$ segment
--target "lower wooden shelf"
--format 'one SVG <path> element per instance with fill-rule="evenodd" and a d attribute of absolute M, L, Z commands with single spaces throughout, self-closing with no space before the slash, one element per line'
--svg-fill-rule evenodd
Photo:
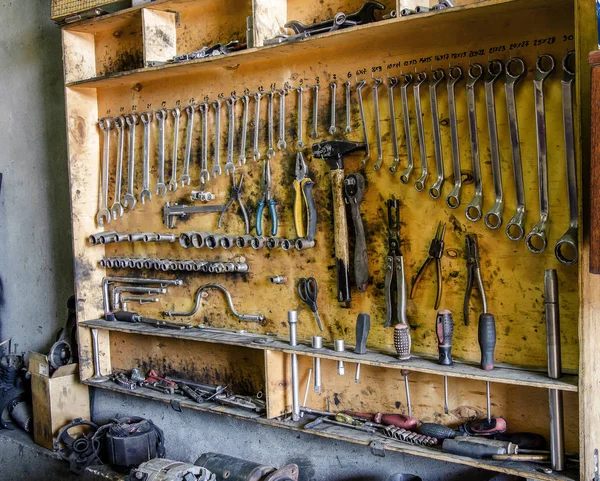
<path fill-rule="evenodd" d="M 400 452 L 474 467 L 482 469 L 520 476 L 530 479 L 536 479 L 550 481 L 579 480 L 579 472 L 577 468 L 570 468 L 560 473 L 553 472 L 548 474 L 541 471 L 539 464 L 520 462 L 508 462 L 474 459 L 441 452 L 441 448 L 432 448 L 403 443 L 380 436 L 377 436 L 347 428 L 330 425 L 322 429 L 306 430 L 301 427 L 308 421 L 294 422 L 290 420 L 268 419 L 257 413 L 239 408 L 224 406 L 210 402 L 199 404 L 181 396 L 171 396 L 140 387 L 132 392 L 109 381 L 100 384 L 83 381 L 83 383 L 93 387 L 170 404 L 177 410 L 185 408 L 225 415 L 236 418 L 276 427 L 283 428 L 332 439 L 368 446 L 375 440 L 383 445 L 386 451 Z"/>

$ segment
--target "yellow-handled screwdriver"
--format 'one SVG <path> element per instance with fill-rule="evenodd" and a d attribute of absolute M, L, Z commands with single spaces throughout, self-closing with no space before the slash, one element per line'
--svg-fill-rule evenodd
<path fill-rule="evenodd" d="M 293 184 L 295 193 L 294 200 L 294 221 L 297 234 L 299 238 L 305 238 L 310 241 L 314 240 L 316 233 L 316 209 L 312 191 L 314 183 L 307 175 L 308 171 L 302 152 L 298 152 L 296 160 L 295 177 Z"/>

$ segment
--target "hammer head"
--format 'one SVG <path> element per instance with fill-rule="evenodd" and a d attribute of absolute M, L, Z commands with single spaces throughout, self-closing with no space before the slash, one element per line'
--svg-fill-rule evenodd
<path fill-rule="evenodd" d="M 313 157 L 329 160 L 331 169 L 334 170 L 341 170 L 344 168 L 344 164 L 343 160 L 345 156 L 357 151 L 366 150 L 366 144 L 362 143 L 352 142 L 344 140 L 333 140 L 331 141 L 324 141 L 312 145 L 312 153 Z"/>

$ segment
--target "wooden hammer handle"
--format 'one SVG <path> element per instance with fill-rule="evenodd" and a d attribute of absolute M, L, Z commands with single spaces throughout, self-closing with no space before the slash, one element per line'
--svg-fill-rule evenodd
<path fill-rule="evenodd" d="M 340 169 L 330 170 L 333 199 L 334 242 L 335 246 L 336 267 L 338 292 L 337 296 L 339 302 L 350 302 L 351 296 L 349 278 L 349 254 L 348 229 L 345 203 L 343 195 L 343 191 L 344 171 Z"/>

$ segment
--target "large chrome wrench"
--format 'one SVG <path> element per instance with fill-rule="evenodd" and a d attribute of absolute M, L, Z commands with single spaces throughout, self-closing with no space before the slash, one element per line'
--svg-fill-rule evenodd
<path fill-rule="evenodd" d="M 361 165 L 365 166 L 370 158 L 370 150 L 366 122 L 363 100 L 362 93 L 362 89 L 366 86 L 366 82 L 367 81 L 363 80 L 357 83 L 357 94 L 359 103 L 359 107 L 363 134 L 363 141 L 365 145 L 365 156 L 361 161 Z"/>
<path fill-rule="evenodd" d="M 200 180 L 203 185 L 210 181 L 210 174 L 208 170 L 208 115 L 209 107 L 207 103 L 201 103 L 198 108 L 201 115 L 201 135 L 202 139 L 201 156 L 201 163 Z"/>
<path fill-rule="evenodd" d="M 417 191 L 423 191 L 428 177 L 428 170 L 427 159 L 423 121 L 423 117 L 421 104 L 420 89 L 421 85 L 427 80 L 427 73 L 423 71 L 417 74 L 417 79 L 413 87 L 413 93 L 415 105 L 415 115 L 417 123 L 417 128 L 421 161 L 421 174 L 414 184 Z"/>
<path fill-rule="evenodd" d="M 277 146 L 280 151 L 287 147 L 285 121 L 286 123 L 285 112 L 285 100 L 287 93 L 287 89 L 280 89 L 276 91 L 278 92 L 280 98 L 279 113 L 279 139 L 277 143 Z"/>
<path fill-rule="evenodd" d="M 165 109 L 161 109 L 155 112 L 155 116 L 158 122 L 158 170 L 157 174 L 158 180 L 155 189 L 156 195 L 166 196 L 167 191 L 165 180 L 164 170 L 165 164 L 165 143 L 164 141 L 165 121 L 168 114 Z"/>
<path fill-rule="evenodd" d="M 393 161 L 389 169 L 390 173 L 395 174 L 399 163 L 399 151 L 397 135 L 396 124 L 396 120 L 394 98 L 394 89 L 399 81 L 397 77 L 388 77 L 389 82 L 388 95 L 388 99 L 390 115 L 390 129 L 392 138 L 393 156 Z"/>
<path fill-rule="evenodd" d="M 140 118 L 142 122 L 144 130 L 143 135 L 143 158 L 142 181 L 142 190 L 140 194 L 140 201 L 145 205 L 146 200 L 151 201 L 152 199 L 152 195 L 149 189 L 150 177 L 150 126 L 153 116 L 151 112 L 145 112 L 140 114 Z"/>
<path fill-rule="evenodd" d="M 115 126 L 117 130 L 118 138 L 117 160 L 116 173 L 114 202 L 110 209 L 112 218 L 116 219 L 123 216 L 124 212 L 124 208 L 121 204 L 122 171 L 123 158 L 124 152 L 124 131 L 126 124 L 125 118 L 122 115 L 114 119 Z"/>
<path fill-rule="evenodd" d="M 173 134 L 172 155 L 172 159 L 171 178 L 168 184 L 168 189 L 173 192 L 177 190 L 178 186 L 177 175 L 178 149 L 179 143 L 179 123 L 181 115 L 181 109 L 176 107 L 171 112 L 173 116 Z"/>
<path fill-rule="evenodd" d="M 434 146 L 434 151 L 437 174 L 436 180 L 429 190 L 430 196 L 435 199 L 440 198 L 445 178 L 443 158 L 439 120 L 439 114 L 437 96 L 437 87 L 445 77 L 445 73 L 442 69 L 438 69 L 432 72 L 432 78 L 430 82 L 429 89 L 431 111 Z"/>
<path fill-rule="evenodd" d="M 504 206 L 501 165 L 500 160 L 497 129 L 497 122 L 495 104 L 494 86 L 495 82 L 503 72 L 503 65 L 501 61 L 497 60 L 492 60 L 488 65 L 487 76 L 485 82 L 485 90 L 487 118 L 490 146 L 490 150 L 495 197 L 495 203 L 484 217 L 484 222 L 487 227 L 494 230 L 500 228 L 503 220 L 502 217 Z"/>
<path fill-rule="evenodd" d="M 111 222 L 111 214 L 108 208 L 108 183 L 109 171 L 110 149 L 110 135 L 113 125 L 112 119 L 108 118 L 104 118 L 99 121 L 99 126 L 103 133 L 103 148 L 101 172 L 101 183 L 99 199 L 99 209 L 96 216 L 96 222 L 101 227 Z"/>
<path fill-rule="evenodd" d="M 373 93 L 374 115 L 374 119 L 376 131 L 376 135 L 378 156 L 377 160 L 373 167 L 374 171 L 379 171 L 381 168 L 383 160 L 383 151 L 381 134 L 380 121 L 378 90 L 382 82 L 382 78 L 376 77 L 378 78 L 374 78 Z"/>
<path fill-rule="evenodd" d="M 336 121 L 336 100 L 337 82 L 330 82 L 331 97 L 330 120 L 329 134 L 333 135 L 337 132 Z"/>
<path fill-rule="evenodd" d="M 225 172 L 227 175 L 234 174 L 235 170 L 235 165 L 233 161 L 234 149 L 234 141 L 235 119 L 234 112 L 236 100 L 233 96 L 226 99 L 228 111 L 228 134 L 227 157 L 227 161 L 225 165 Z"/>
<path fill-rule="evenodd" d="M 221 129 L 221 123 L 220 119 L 221 111 L 221 103 L 220 99 L 217 99 L 212 102 L 212 106 L 215 111 L 215 137 L 214 152 L 212 172 L 213 177 L 215 178 L 222 175 L 222 171 L 220 163 L 220 151 Z"/>
<path fill-rule="evenodd" d="M 468 220 L 472 222 L 478 221 L 482 218 L 483 198 L 483 188 L 481 172 L 477 121 L 475 91 L 475 86 L 484 73 L 481 64 L 475 63 L 469 66 L 468 75 L 466 86 L 468 116 L 471 152 L 471 162 L 473 173 L 475 191 L 473 199 L 467 206 L 465 210 L 465 215 Z"/>
<path fill-rule="evenodd" d="M 123 206 L 130 211 L 133 210 L 137 202 L 134 193 L 135 163 L 135 128 L 138 123 L 138 116 L 135 114 L 127 114 L 125 119 L 129 129 L 128 154 L 128 168 L 127 191 L 123 198 Z"/>
<path fill-rule="evenodd" d="M 187 117 L 186 142 L 185 146 L 183 171 L 181 179 L 181 183 L 182 187 L 190 184 L 191 180 L 189 173 L 190 164 L 191 158 L 193 135 L 194 116 L 195 108 L 193 105 L 190 105 L 185 108 L 185 110 Z"/>
<path fill-rule="evenodd" d="M 547 157 L 547 146 L 543 84 L 545 80 L 552 72 L 555 66 L 554 58 L 546 53 L 537 58 L 534 82 L 534 89 L 536 116 L 536 132 L 538 155 L 538 180 L 540 211 L 540 219 L 527 236 L 526 241 L 527 246 L 531 252 L 538 254 L 544 252 L 547 246 L 547 232 L 549 220 L 548 172 Z"/>
<path fill-rule="evenodd" d="M 255 117 L 254 134 L 253 157 L 254 160 L 257 161 L 260 159 L 261 155 L 259 149 L 259 140 L 260 118 L 260 106 L 262 95 L 261 91 L 254 94 L 255 104 Z"/>
<path fill-rule="evenodd" d="M 303 91 L 304 87 L 301 85 L 295 88 L 298 93 L 297 101 L 298 115 L 297 119 L 298 123 L 297 134 L 297 140 L 296 147 L 301 150 L 305 145 L 303 139 Z"/>
<path fill-rule="evenodd" d="M 450 121 L 451 147 L 454 182 L 454 187 L 446 199 L 446 203 L 450 208 L 455 209 L 459 207 L 461 203 L 462 176 L 459 143 L 458 126 L 456 110 L 455 91 L 455 84 L 463 78 L 463 71 L 458 65 L 450 68 L 448 75 L 447 90 Z"/>
<path fill-rule="evenodd" d="M 267 127 L 268 141 L 267 157 L 271 158 L 275 155 L 274 144 L 274 111 L 273 107 L 274 95 L 274 91 L 271 91 L 266 94 L 267 96 L 267 113 L 268 123 Z"/>
<path fill-rule="evenodd" d="M 247 131 L 248 125 L 249 103 L 249 95 L 244 95 L 241 97 L 243 106 L 242 123 L 242 130 L 240 150 L 240 157 L 238 163 L 240 166 L 245 165 L 247 160 L 246 155 Z"/>
<path fill-rule="evenodd" d="M 563 74 L 561 83 L 562 89 L 563 120 L 564 128 L 568 197 L 570 220 L 569 228 L 558 241 L 555 247 L 555 254 L 558 260 L 565 264 L 576 264 L 578 261 L 578 218 L 579 214 L 578 209 L 577 178 L 574 139 L 573 110 L 572 89 L 575 76 L 575 68 L 571 69 L 569 63 L 574 56 L 575 51 L 569 51 L 562 60 Z"/>
<path fill-rule="evenodd" d="M 401 97 L 403 113 L 403 120 L 408 164 L 406 170 L 400 175 L 400 179 L 403 184 L 408 184 L 410 177 L 414 168 L 414 164 L 412 140 L 410 125 L 410 119 L 408 101 L 408 93 L 407 91 L 408 87 L 412 82 L 413 78 L 412 74 L 402 74 L 403 80 L 400 90 L 401 92 Z"/>
<path fill-rule="evenodd" d="M 516 107 L 515 88 L 519 81 L 526 74 L 526 67 L 524 62 L 521 58 L 515 57 L 509 60 L 505 66 L 505 90 L 511 147 L 513 171 L 516 191 L 516 199 L 517 205 L 515 214 L 506 226 L 506 234 L 509 239 L 516 241 L 522 239 L 525 234 L 525 226 L 526 204 L 523 173 L 518 125 L 518 120 Z"/>

